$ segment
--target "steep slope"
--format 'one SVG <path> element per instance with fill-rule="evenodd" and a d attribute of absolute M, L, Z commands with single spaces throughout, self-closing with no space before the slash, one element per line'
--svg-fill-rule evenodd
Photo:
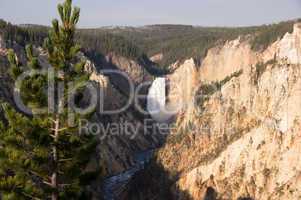
<path fill-rule="evenodd" d="M 108 174 L 115 174 L 123 171 L 135 164 L 134 161 L 134 157 L 135 153 L 158 147 L 163 142 L 163 138 L 161 135 L 150 132 L 144 128 L 144 121 L 147 117 L 138 112 L 131 104 L 130 107 L 124 111 L 116 114 L 102 114 L 99 112 L 92 117 L 92 122 L 102 125 L 104 129 L 100 136 L 102 138 L 100 146 L 100 151 L 107 170 Z M 93 63 L 89 63 L 86 67 L 90 72 L 91 70 L 90 80 L 94 82 L 98 85 L 99 89 L 103 91 L 104 96 L 102 98 L 104 104 L 103 106 L 106 111 L 110 110 L 119 109 L 126 105 L 127 101 L 129 100 L 129 96 L 124 91 L 123 85 L 116 86 L 114 83 L 119 82 L 113 78 L 119 78 L 105 75 L 98 71 Z M 126 63 L 121 63 L 123 67 L 130 63 L 135 66 L 139 65 L 130 60 L 120 57 L 118 59 Z M 133 76 L 133 78 L 129 72 L 129 77 L 135 82 L 139 83 L 139 79 L 143 80 L 143 76 Z M 131 127 L 126 127 L 127 124 L 133 126 L 133 130 Z M 117 132 L 115 125 L 120 126 Z M 129 70 L 133 70 L 136 68 L 126 69 Z"/>
<path fill-rule="evenodd" d="M 150 197 L 157 199 L 235 199 L 301 199 L 301 176 L 300 172 L 301 164 L 299 157 L 301 150 L 300 130 L 301 124 L 300 118 L 301 108 L 300 104 L 301 64 L 300 60 L 301 40 L 301 24 L 295 24 L 293 33 L 288 33 L 272 44 L 264 51 L 253 51 L 250 43 L 238 39 L 227 43 L 223 46 L 217 47 L 210 50 L 199 70 L 200 84 L 191 85 L 196 89 L 194 107 L 194 111 L 179 117 L 177 127 L 169 137 L 163 148 L 158 152 L 156 160 L 152 164 L 143 174 L 149 182 L 142 184 L 138 176 L 134 184 L 140 193 L 130 192 L 131 199 L 146 199 Z M 161 186 L 155 186 L 156 181 Z"/>

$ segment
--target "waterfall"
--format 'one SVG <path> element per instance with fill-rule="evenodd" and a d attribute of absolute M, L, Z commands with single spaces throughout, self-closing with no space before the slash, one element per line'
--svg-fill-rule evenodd
<path fill-rule="evenodd" d="M 167 101 L 166 92 L 167 89 L 166 84 L 166 78 L 160 77 L 161 78 L 156 78 L 153 82 L 150 88 L 147 98 L 147 109 L 150 114 L 155 121 L 160 122 L 164 122 L 170 119 L 172 115 L 166 111 L 166 99 Z"/>

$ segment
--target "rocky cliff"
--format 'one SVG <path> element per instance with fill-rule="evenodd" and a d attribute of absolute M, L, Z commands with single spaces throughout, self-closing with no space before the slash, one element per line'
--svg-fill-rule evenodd
<path fill-rule="evenodd" d="M 122 112 L 115 114 L 101 114 L 101 112 L 97 112 L 92 118 L 92 122 L 103 125 L 104 128 L 110 130 L 106 136 L 104 132 L 100 136 L 102 138 L 99 150 L 102 158 L 101 160 L 105 163 L 107 174 L 115 174 L 125 170 L 134 164 L 133 156 L 138 152 L 158 147 L 163 141 L 162 135 L 154 134 L 144 128 L 144 120 L 147 120 L 147 116 L 140 113 L 135 109 L 133 105 L 130 105 L 129 108 Z M 114 83 L 119 82 L 119 80 L 113 79 L 118 77 L 105 75 L 98 71 L 94 64 L 90 62 L 86 66 L 86 70 L 91 71 L 90 80 L 93 81 L 103 92 L 103 108 L 107 111 L 109 110 L 120 109 L 127 104 L 129 98 L 123 91 L 123 85 L 115 85 Z M 118 60 L 118 64 L 114 64 L 121 67 L 117 70 L 128 74 L 129 78 L 135 83 L 141 83 L 144 78 L 141 71 L 138 70 L 142 68 L 138 64 L 131 60 L 121 57 L 114 56 L 114 59 Z M 120 126 L 117 132 L 113 130 L 115 125 Z M 125 127 L 126 124 L 130 124 L 134 129 Z M 130 68 L 126 68 L 127 65 Z"/>
<path fill-rule="evenodd" d="M 220 46 L 210 49 L 197 72 L 198 82 L 189 83 L 190 90 L 195 92 L 193 97 L 186 95 L 188 101 L 193 103 L 193 108 L 178 116 L 177 127 L 168 138 L 166 144 L 159 151 L 155 160 L 147 173 L 141 174 L 147 177 L 151 184 L 144 184 L 145 188 L 135 185 L 145 194 L 144 198 L 138 195 L 132 195 L 133 199 L 146 199 L 151 196 L 155 199 L 165 198 L 176 199 L 225 199 L 258 199 L 262 200 L 275 199 L 286 199 L 293 200 L 301 198 L 301 161 L 299 157 L 301 152 L 300 121 L 301 106 L 300 102 L 301 96 L 301 24 L 295 24 L 293 33 L 288 33 L 263 51 L 257 53 L 251 49 L 248 39 L 238 39 L 227 42 L 224 46 Z M 194 74 L 184 77 L 193 81 Z M 153 186 L 156 182 L 162 185 Z M 139 183 L 139 177 L 135 180 Z M 154 191 L 158 191 L 155 195 Z"/>

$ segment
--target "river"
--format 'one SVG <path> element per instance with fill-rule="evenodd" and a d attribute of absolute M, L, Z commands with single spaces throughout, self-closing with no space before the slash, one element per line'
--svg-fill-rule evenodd
<path fill-rule="evenodd" d="M 116 200 L 119 194 L 123 192 L 127 185 L 135 174 L 141 170 L 144 169 L 145 165 L 150 161 L 154 152 L 154 150 L 149 150 L 142 152 L 138 153 L 134 156 L 135 160 L 135 165 L 130 168 L 127 170 L 118 174 L 105 179 L 103 185 L 104 185 L 103 189 L 104 193 L 104 200 Z"/>

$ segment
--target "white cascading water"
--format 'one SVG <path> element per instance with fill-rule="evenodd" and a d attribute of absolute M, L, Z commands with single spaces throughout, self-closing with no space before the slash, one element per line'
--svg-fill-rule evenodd
<path fill-rule="evenodd" d="M 149 90 L 149 92 L 147 98 L 147 109 L 150 114 L 155 121 L 159 122 L 164 122 L 170 119 L 171 115 L 171 114 L 166 112 L 166 98 L 167 100 L 166 93 L 166 78 L 160 77 L 161 78 L 156 78 L 153 82 Z"/>

